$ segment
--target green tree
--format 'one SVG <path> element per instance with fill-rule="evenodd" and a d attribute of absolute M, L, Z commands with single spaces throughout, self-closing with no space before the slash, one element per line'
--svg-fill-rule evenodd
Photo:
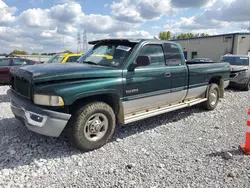
<path fill-rule="evenodd" d="M 158 39 L 165 40 L 167 39 L 167 33 L 165 32 L 160 32 L 158 36 L 160 38 Z"/>
<path fill-rule="evenodd" d="M 165 31 L 161 32 L 160 32 L 158 36 L 159 38 L 159 39 L 163 40 L 167 40 L 171 39 L 171 32 L 169 31 L 165 32 Z"/>
<path fill-rule="evenodd" d="M 67 50 L 66 50 L 62 53 L 73 53 L 71 51 Z"/>
<path fill-rule="evenodd" d="M 23 55 L 28 55 L 28 52 L 20 50 L 13 50 L 10 54 Z"/>
<path fill-rule="evenodd" d="M 201 33 L 200 36 L 204 37 L 205 36 L 209 36 L 209 34 L 203 33 Z"/>
<path fill-rule="evenodd" d="M 39 55 L 39 53 L 36 53 L 34 52 L 30 55 Z"/>
<path fill-rule="evenodd" d="M 171 32 L 169 31 L 167 31 L 167 40 L 170 40 L 171 38 Z"/>

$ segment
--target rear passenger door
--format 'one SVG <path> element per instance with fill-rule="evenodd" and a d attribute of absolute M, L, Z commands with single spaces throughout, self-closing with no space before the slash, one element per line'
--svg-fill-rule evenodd
<path fill-rule="evenodd" d="M 165 43 L 164 46 L 165 56 L 166 60 L 166 64 L 170 69 L 171 67 L 171 91 L 177 95 L 174 96 L 176 96 L 175 100 L 179 102 L 180 101 L 182 101 L 185 97 L 187 92 L 188 86 L 188 70 L 186 65 L 184 61 L 183 62 L 183 58 L 181 55 L 182 53 L 176 44 L 170 43 Z"/>
<path fill-rule="evenodd" d="M 147 66 L 140 67 L 136 67 L 134 71 L 125 71 L 124 74 L 125 80 L 123 97 L 124 95 L 124 112 L 125 114 L 145 109 L 165 103 L 169 100 L 168 95 L 171 91 L 171 68 L 167 66 L 166 67 L 163 46 L 160 44 L 147 44 L 140 48 L 136 58 L 141 55 L 149 56 L 151 60 L 151 64 Z"/>
<path fill-rule="evenodd" d="M 6 58 L 4 59 L 0 59 L 0 83 L 8 83 L 9 81 L 9 75 L 10 63 L 10 59 Z"/>

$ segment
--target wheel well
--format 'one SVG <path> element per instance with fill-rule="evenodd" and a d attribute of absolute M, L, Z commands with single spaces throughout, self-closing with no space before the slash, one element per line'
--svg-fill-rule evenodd
<path fill-rule="evenodd" d="M 220 97 L 223 98 L 224 96 L 224 83 L 222 77 L 218 76 L 214 77 L 212 77 L 209 82 L 209 84 L 212 84 L 213 83 L 218 85 L 219 87 L 220 93 Z"/>
<path fill-rule="evenodd" d="M 78 108 L 85 105 L 85 104 L 96 101 L 103 102 L 107 103 L 113 109 L 116 116 L 118 116 L 122 109 L 122 106 L 120 102 L 119 96 L 118 96 L 115 94 L 99 94 L 101 95 L 97 95 L 81 98 L 75 101 L 70 107 L 70 113 L 72 114 Z"/>

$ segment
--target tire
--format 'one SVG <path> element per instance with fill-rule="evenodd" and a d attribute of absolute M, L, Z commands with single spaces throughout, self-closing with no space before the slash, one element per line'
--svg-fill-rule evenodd
<path fill-rule="evenodd" d="M 216 84 L 210 84 L 208 90 L 208 92 L 207 101 L 206 101 L 203 103 L 201 105 L 202 108 L 209 111 L 214 110 L 218 104 L 219 100 L 220 94 L 219 86 Z"/>
<path fill-rule="evenodd" d="M 97 149 L 101 147 L 107 143 L 113 135 L 115 130 L 116 124 L 116 120 L 114 112 L 112 108 L 108 104 L 101 102 L 93 102 L 77 109 L 70 120 L 67 130 L 68 136 L 70 141 L 73 146 L 81 150 L 85 151 L 89 151 Z"/>

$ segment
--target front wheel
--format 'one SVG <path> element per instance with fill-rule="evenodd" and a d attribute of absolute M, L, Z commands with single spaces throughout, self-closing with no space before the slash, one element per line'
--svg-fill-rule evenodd
<path fill-rule="evenodd" d="M 205 102 L 201 104 L 202 108 L 206 110 L 214 110 L 216 107 L 219 101 L 219 95 L 220 97 L 219 90 L 220 92 L 219 87 L 217 84 L 210 84 L 208 90 L 207 102 L 206 100 Z"/>
<path fill-rule="evenodd" d="M 69 122 L 68 129 L 69 138 L 72 144 L 78 148 L 85 151 L 90 151 L 99 148 L 107 143 L 112 136 L 114 132 L 115 128 L 115 115 L 112 108 L 108 104 L 101 102 L 92 102 L 78 109 Z"/>

